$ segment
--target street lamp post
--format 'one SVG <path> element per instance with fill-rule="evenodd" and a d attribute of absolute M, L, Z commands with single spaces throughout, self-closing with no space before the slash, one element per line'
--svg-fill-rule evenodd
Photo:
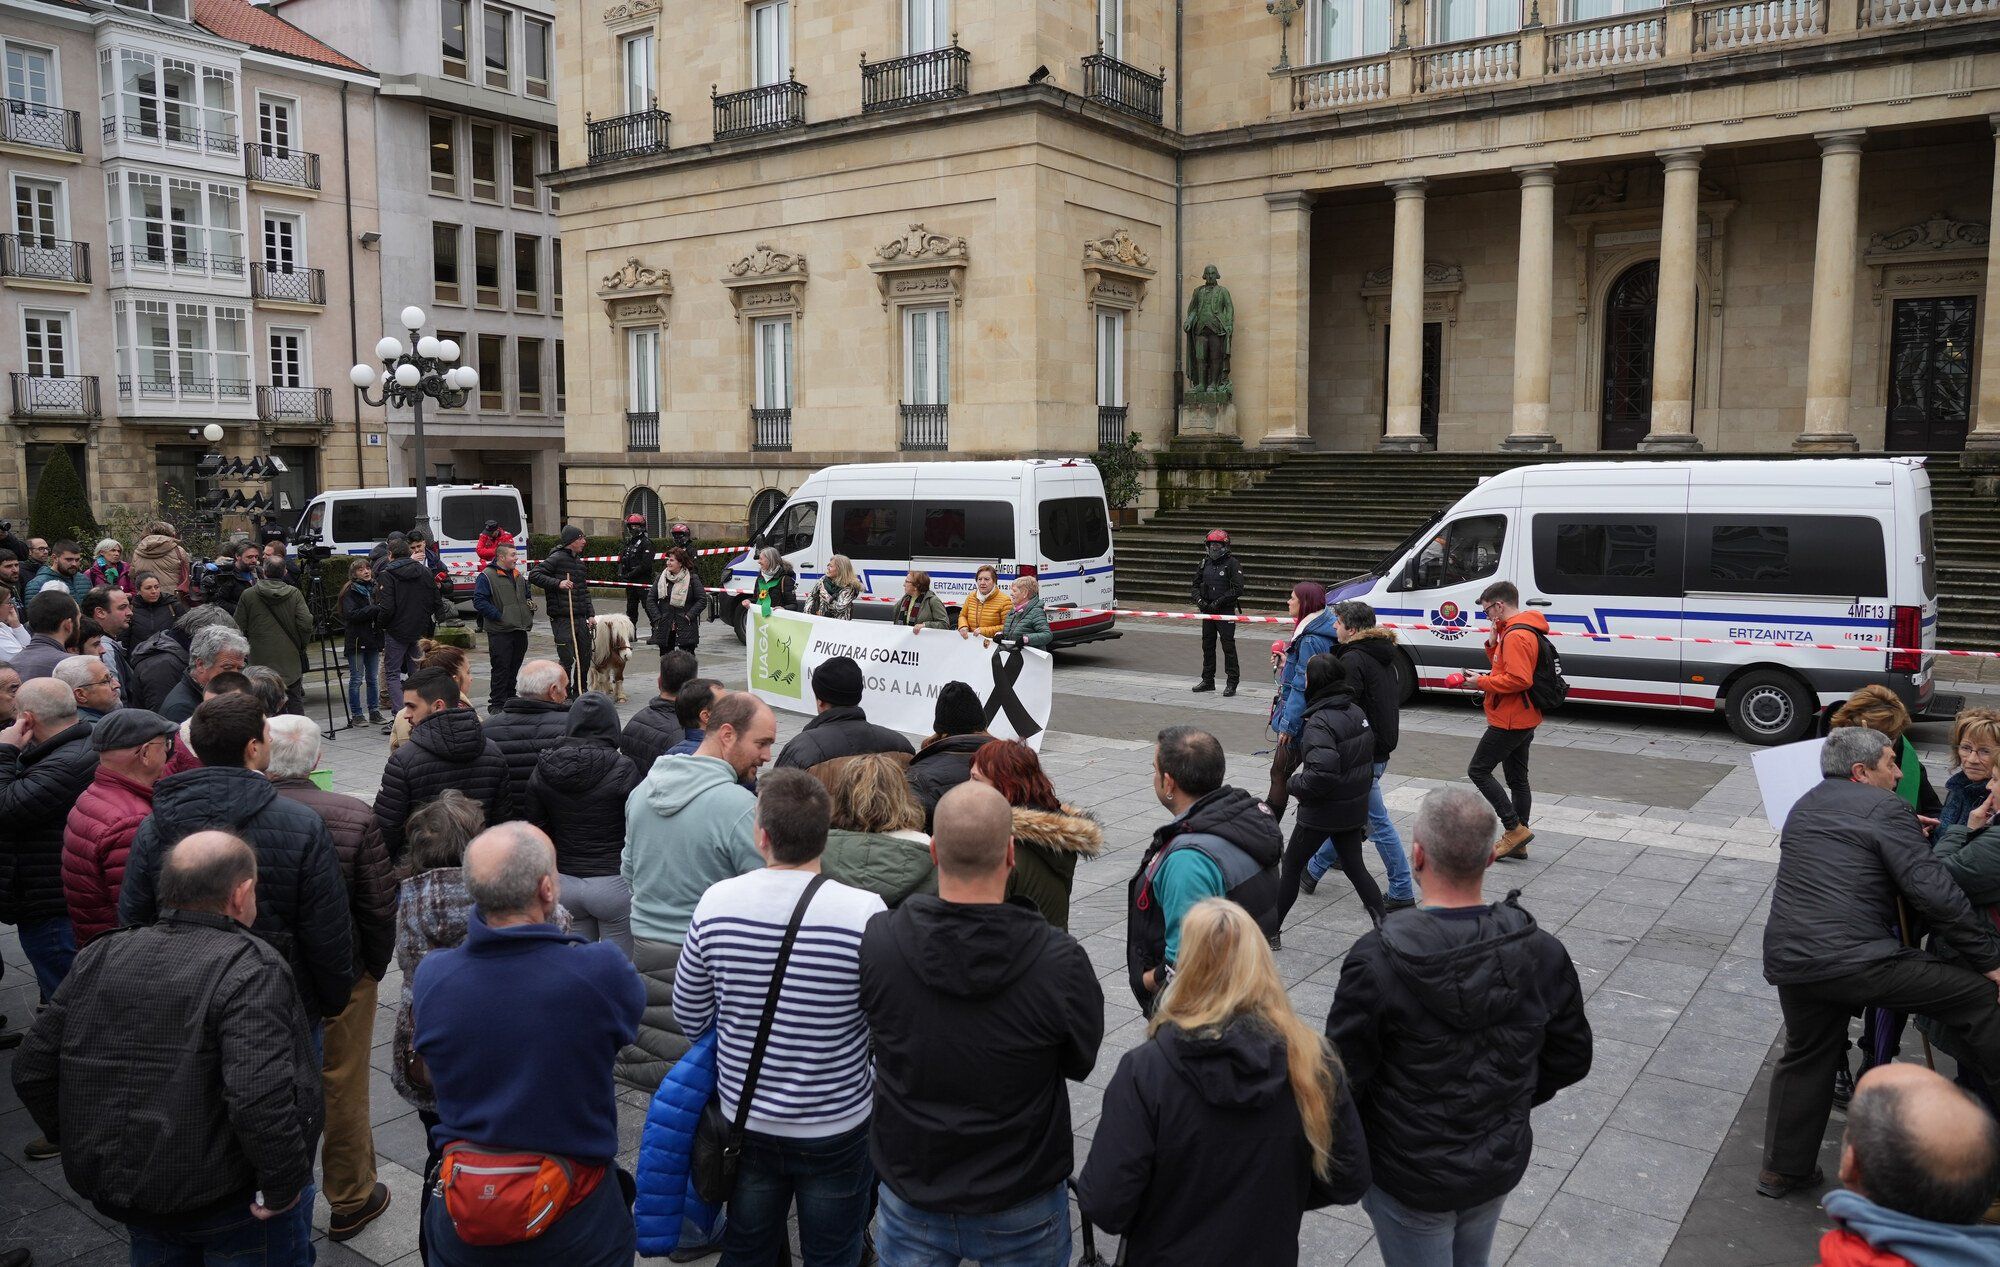
<path fill-rule="evenodd" d="M 383 365 L 381 371 L 359 363 L 350 369 L 350 380 L 359 391 L 364 402 L 374 407 L 407 406 L 413 411 L 416 510 L 414 526 L 429 530 L 427 495 L 428 476 L 423 421 L 424 401 L 430 398 L 446 409 L 460 407 L 479 383 L 475 368 L 456 364 L 462 352 L 456 341 L 420 334 L 426 314 L 417 306 L 408 306 L 399 314 L 409 336 L 409 347 L 393 336 L 384 336 L 374 348 Z M 368 393 L 371 386 L 378 389 L 375 395 Z"/>

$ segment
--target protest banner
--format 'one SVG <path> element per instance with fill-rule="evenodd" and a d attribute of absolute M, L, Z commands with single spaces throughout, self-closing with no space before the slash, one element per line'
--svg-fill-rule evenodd
<path fill-rule="evenodd" d="M 837 620 L 780 610 L 764 617 L 754 604 L 748 608 L 747 675 L 751 690 L 773 707 L 811 715 L 817 708 L 810 684 L 813 670 L 825 660 L 848 655 L 860 665 L 867 683 L 862 705 L 871 721 L 913 735 L 931 734 L 936 695 L 950 681 L 964 681 L 983 700 L 988 732 L 999 738 L 1021 738 L 1037 748 L 1048 722 L 1052 701 L 1052 658 L 1041 650 L 1004 648 L 946 630 L 916 631 L 882 622 Z"/>

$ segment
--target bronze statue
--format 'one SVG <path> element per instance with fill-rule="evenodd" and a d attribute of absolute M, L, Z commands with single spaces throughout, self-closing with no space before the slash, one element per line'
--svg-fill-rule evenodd
<path fill-rule="evenodd" d="M 1185 398 L 1194 403 L 1226 403 L 1231 399 L 1230 360 L 1233 348 L 1234 310 L 1230 292 L 1219 283 L 1219 270 L 1211 263 L 1203 269 L 1203 282 L 1191 295 L 1183 325 L 1188 341 L 1187 355 L 1188 377 Z"/>

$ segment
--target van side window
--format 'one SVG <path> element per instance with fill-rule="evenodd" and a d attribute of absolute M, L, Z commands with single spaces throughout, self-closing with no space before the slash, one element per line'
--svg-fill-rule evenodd
<path fill-rule="evenodd" d="M 832 551 L 857 559 L 901 560 L 909 557 L 908 525 L 913 505 L 908 502 L 849 502 L 835 501 L 832 505 Z"/>
<path fill-rule="evenodd" d="M 415 497 L 369 497 L 337 500 L 334 504 L 332 520 L 334 540 L 345 542 L 379 542 L 395 531 L 408 532 L 415 524 L 417 504 Z"/>
<path fill-rule="evenodd" d="M 996 561 L 1012 558 L 1016 552 L 1012 504 L 1003 502 L 968 502 L 948 503 L 918 501 L 917 506 L 917 534 L 912 553 L 916 557 Z"/>
<path fill-rule="evenodd" d="M 1752 516 L 1711 514 L 1691 516 L 1687 569 L 1690 590 L 1763 595 L 1810 596 L 1849 599 L 1863 597 L 1886 598 L 1889 594 L 1883 532 L 1878 520 L 1856 515 L 1777 514 Z"/>
<path fill-rule="evenodd" d="M 1497 572 L 1505 539 L 1506 519 L 1505 515 L 1484 515 L 1455 520 L 1437 530 L 1412 559 L 1392 589 L 1397 590 L 1430 589 L 1462 584 L 1491 577 Z"/>
<path fill-rule="evenodd" d="M 1676 597 L 1682 593 L 1682 532 L 1679 516 L 1663 515 L 1536 515 L 1533 522 L 1534 572 L 1537 587 L 1544 593 Z"/>
<path fill-rule="evenodd" d="M 818 506 L 817 502 L 808 501 L 789 506 L 768 534 L 768 543 L 782 554 L 790 554 L 809 549 L 814 545 Z"/>
<path fill-rule="evenodd" d="M 513 496 L 501 493 L 448 493 L 440 498 L 441 533 L 448 540 L 474 540 L 484 532 L 484 524 L 489 519 L 497 519 L 502 529 L 518 536 L 522 530 L 519 505 Z"/>
<path fill-rule="evenodd" d="M 1086 496 L 1045 500 L 1039 504 L 1040 550 L 1044 558 L 1053 561 L 1075 561 L 1099 558 L 1110 552 L 1108 517 L 1103 498 Z"/>
<path fill-rule="evenodd" d="M 308 543 L 319 543 L 322 539 L 322 531 L 325 524 L 327 504 L 323 502 L 313 502 L 308 508 L 296 534 L 299 540 Z"/>

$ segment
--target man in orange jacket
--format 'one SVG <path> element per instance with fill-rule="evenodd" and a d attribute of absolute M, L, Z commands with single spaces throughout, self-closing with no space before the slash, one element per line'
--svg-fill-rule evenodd
<path fill-rule="evenodd" d="M 1483 693 L 1487 727 L 1469 763 L 1468 776 L 1497 813 L 1505 830 L 1495 850 L 1494 859 L 1513 858 L 1525 860 L 1533 833 L 1529 826 L 1532 794 L 1528 776 L 1530 744 L 1543 716 L 1529 696 L 1541 642 L 1533 630 L 1545 635 L 1549 625 L 1539 612 L 1519 610 L 1519 591 L 1512 582 L 1496 581 L 1483 591 L 1477 603 L 1492 629 L 1484 648 L 1491 667 L 1488 673 L 1474 677 L 1470 683 Z M 1506 789 L 1492 776 L 1496 765 L 1504 771 Z"/>

